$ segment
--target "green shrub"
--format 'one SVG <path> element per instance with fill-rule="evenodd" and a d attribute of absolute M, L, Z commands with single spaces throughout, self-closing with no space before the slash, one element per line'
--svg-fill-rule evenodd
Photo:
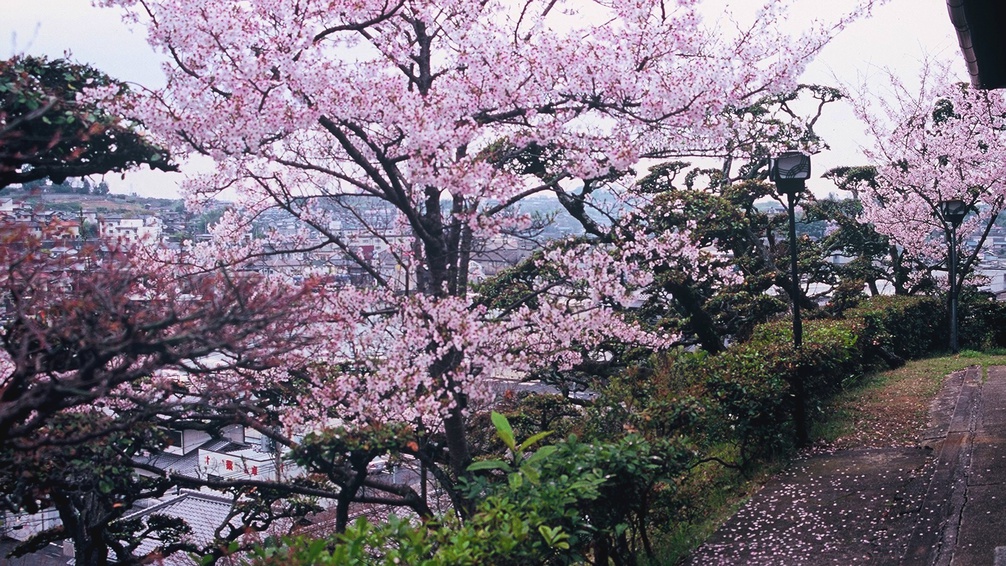
<path fill-rule="evenodd" d="M 793 446 L 794 432 L 793 416 L 801 409 L 810 417 L 822 401 L 859 376 L 862 370 L 859 336 L 864 326 L 861 321 L 812 320 L 805 323 L 803 342 L 799 351 L 793 347 L 791 323 L 782 321 L 764 324 L 755 328 L 749 341 L 736 346 L 708 361 L 703 369 L 706 395 L 716 403 L 711 426 L 716 427 L 720 440 L 738 444 L 743 458 L 764 456 L 786 450 Z"/>
<path fill-rule="evenodd" d="M 393 517 L 378 525 L 361 518 L 343 532 L 325 539 L 287 538 L 256 550 L 251 561 L 258 566 L 373 565 L 457 566 L 490 564 L 496 566 L 588 564 L 588 555 L 607 564 L 606 555 L 620 564 L 636 563 L 641 553 L 652 554 L 645 531 L 652 526 L 648 515 L 657 494 L 673 487 L 673 480 L 683 473 L 692 454 L 666 442 L 651 442 L 634 433 L 612 442 L 582 443 L 575 435 L 528 452 L 549 434 L 539 433 L 518 443 L 508 419 L 494 412 L 490 418 L 508 454 L 506 458 L 478 461 L 468 469 L 474 475 L 460 482 L 462 494 L 477 503 L 471 516 L 463 522 L 452 515 L 422 524 Z"/>
<path fill-rule="evenodd" d="M 703 397 L 709 402 L 710 410 L 706 420 L 709 435 L 716 441 L 736 444 L 740 448 L 743 464 L 753 457 L 758 457 L 789 447 L 791 436 L 784 429 L 790 411 L 787 379 L 793 372 L 793 358 L 782 349 L 771 347 L 769 342 L 760 341 L 757 345 L 750 342 L 733 348 L 709 360 L 702 369 L 704 392 Z"/>
<path fill-rule="evenodd" d="M 899 360 L 919 358 L 943 347 L 946 335 L 946 306 L 939 298 L 925 296 L 876 296 L 845 312 L 845 319 L 861 319 L 865 325 L 862 336 L 864 362 L 872 366 L 879 361 L 895 366 Z"/>
<path fill-rule="evenodd" d="M 973 288 L 964 288 L 961 293 L 958 304 L 958 338 L 960 347 L 983 351 L 1006 346 L 1006 304 L 997 302 L 991 294 L 977 291 Z"/>

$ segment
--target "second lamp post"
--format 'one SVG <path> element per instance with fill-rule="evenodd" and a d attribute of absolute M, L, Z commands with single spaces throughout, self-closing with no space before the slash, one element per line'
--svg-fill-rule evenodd
<path fill-rule="evenodd" d="M 950 348 L 952 353 L 956 354 L 959 350 L 958 339 L 958 323 L 957 319 L 958 301 L 957 268 L 957 241 L 956 232 L 968 212 L 968 207 L 965 202 L 959 199 L 939 201 L 939 212 L 944 223 L 950 225 L 949 240 L 949 246 L 950 250 L 948 263 L 949 279 Z"/>

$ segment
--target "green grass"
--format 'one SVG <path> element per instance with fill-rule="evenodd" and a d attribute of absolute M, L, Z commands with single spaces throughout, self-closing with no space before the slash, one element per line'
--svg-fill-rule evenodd
<path fill-rule="evenodd" d="M 811 437 L 817 441 L 832 442 L 839 438 L 849 434 L 853 429 L 855 417 L 844 398 L 852 397 L 850 390 L 840 394 L 828 405 L 827 410 L 823 411 L 827 418 L 815 420 L 811 425 Z"/>
<path fill-rule="evenodd" d="M 939 391 L 943 378 L 950 373 L 972 366 L 978 365 L 985 368 L 997 365 L 1006 365 L 1006 349 L 999 348 L 981 352 L 972 350 L 963 350 L 957 355 L 946 354 L 934 357 L 911 361 L 901 368 L 877 374 L 878 378 L 886 381 L 903 379 L 917 375 L 923 375 L 931 378 L 931 391 L 933 395 Z"/>
<path fill-rule="evenodd" d="M 915 432 L 912 421 L 906 413 L 913 407 L 916 427 L 927 418 L 929 403 L 940 389 L 946 375 L 970 366 L 1006 365 L 1006 350 L 995 350 L 984 352 L 965 350 L 956 355 L 944 354 L 928 358 L 910 361 L 900 368 L 868 374 L 860 381 L 834 397 L 823 409 L 821 417 L 813 425 L 812 433 L 816 440 L 830 443 L 857 432 L 857 428 L 892 424 L 888 421 L 898 408 L 885 405 L 889 399 L 897 399 L 903 407 L 900 416 L 906 419 L 900 436 L 914 438 Z M 860 430 L 860 435 L 869 439 L 871 430 Z"/>

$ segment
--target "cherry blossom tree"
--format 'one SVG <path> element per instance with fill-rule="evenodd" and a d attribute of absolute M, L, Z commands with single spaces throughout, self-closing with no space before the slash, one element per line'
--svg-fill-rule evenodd
<path fill-rule="evenodd" d="M 232 242 L 242 241 L 252 222 L 275 208 L 298 219 L 303 229 L 294 235 L 275 233 L 230 253 L 233 258 L 299 250 L 338 249 L 370 277 L 372 287 L 327 295 L 317 306 L 331 328 L 316 354 L 310 392 L 286 415 L 288 427 L 337 421 L 351 427 L 401 421 L 444 436 L 441 457 L 454 478 L 463 474 L 471 459 L 464 427 L 466 413 L 490 398 L 490 380 L 504 373 L 520 374 L 544 366 L 567 368 L 585 351 L 612 337 L 654 349 L 673 344 L 675 338 L 626 320 L 621 311 L 652 276 L 625 260 L 698 254 L 683 232 L 619 234 L 612 220 L 640 209 L 651 197 L 637 190 L 631 169 L 645 159 L 720 153 L 735 124 L 722 118 L 725 108 L 747 106 L 755 97 L 792 90 L 805 64 L 836 31 L 870 4 L 836 22 L 818 23 L 795 37 L 785 33 L 789 2 L 769 2 L 742 21 L 727 14 L 705 22 L 699 2 L 647 0 L 624 2 L 457 0 L 435 1 L 215 0 L 102 0 L 100 4 L 130 7 L 130 17 L 148 26 L 150 43 L 170 57 L 166 87 L 150 95 L 134 112 L 179 155 L 197 153 L 216 159 L 217 171 L 187 184 L 191 203 L 237 192 L 242 207 L 224 218 L 217 232 Z M 533 278 L 520 297 L 491 308 L 469 296 L 475 242 L 498 238 L 529 223 L 519 206 L 529 196 L 549 194 L 583 225 L 585 236 L 544 252 L 537 266 L 552 275 Z M 384 254 L 368 254 L 356 241 L 364 236 L 379 243 Z M 396 212 L 388 223 L 372 212 L 383 206 Z M 353 234 L 338 227 L 351 220 L 358 228 Z M 614 251 L 615 242 L 631 243 L 632 250 Z"/>
<path fill-rule="evenodd" d="M 23 224 L 4 222 L 0 231 L 0 294 L 3 298 L 0 349 L 0 508 L 15 512 L 57 509 L 62 525 L 31 538 L 18 551 L 31 551 L 54 541 L 72 540 L 78 563 L 105 564 L 111 547 L 121 562 L 130 559 L 144 536 L 159 530 L 163 548 L 188 549 L 179 538 L 188 527 L 177 521 L 142 524 L 120 522 L 136 500 L 161 495 L 178 482 L 165 474 L 139 479 L 134 476 L 135 457 L 164 446 L 164 429 L 181 420 L 219 426 L 239 421 L 227 407 L 253 397 L 284 355 L 310 342 L 302 329 L 314 307 L 303 300 L 314 291 L 313 280 L 298 286 L 224 268 L 193 268 L 163 261 L 164 249 L 141 244 L 126 248 L 107 243 L 80 243 L 75 247 L 53 246 Z"/>
<path fill-rule="evenodd" d="M 1006 162 L 1002 153 L 1006 147 L 1006 102 L 998 91 L 984 91 L 953 81 L 948 69 L 930 64 L 924 69 L 918 87 L 907 84 L 892 75 L 888 76 L 890 85 L 883 98 L 863 92 L 856 99 L 856 111 L 865 122 L 873 144 L 866 154 L 876 166 L 875 175 L 866 182 L 858 183 L 857 193 L 864 206 L 863 219 L 903 249 L 908 257 L 900 260 L 931 268 L 946 263 L 946 245 L 950 238 L 950 228 L 940 212 L 940 201 L 961 199 L 971 212 L 957 232 L 960 241 L 976 232 L 980 235 L 977 246 L 960 259 L 958 286 L 968 277 L 977 263 L 982 246 L 1006 203 Z"/>
<path fill-rule="evenodd" d="M 74 254 L 53 254 L 21 226 L 6 224 L 0 258 L 6 269 L 0 277 L 0 288 L 4 293 L 3 363 L 0 381 L 0 436 L 8 446 L 27 448 L 47 441 L 38 434 L 55 414 L 97 402 L 137 404 L 158 397 L 157 389 L 134 390 L 133 386 L 159 372 L 171 368 L 182 374 L 221 374 L 226 370 L 267 369 L 278 354 L 297 347 L 299 340 L 294 326 L 303 320 L 302 313 L 288 318 L 303 290 L 287 289 L 218 270 L 184 274 L 175 266 L 153 262 L 145 254 L 105 251 L 91 245 Z M 213 356 L 213 367 L 206 366 L 205 358 Z"/>

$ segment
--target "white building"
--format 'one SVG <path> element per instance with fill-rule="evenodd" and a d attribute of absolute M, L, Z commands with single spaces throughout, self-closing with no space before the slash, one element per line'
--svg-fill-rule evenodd
<path fill-rule="evenodd" d="M 127 218 L 120 216 L 110 215 L 99 218 L 99 236 L 104 239 L 115 240 L 119 239 L 132 242 L 141 241 L 159 241 L 163 230 L 160 219 L 154 216 L 147 216 L 140 218 Z"/>

